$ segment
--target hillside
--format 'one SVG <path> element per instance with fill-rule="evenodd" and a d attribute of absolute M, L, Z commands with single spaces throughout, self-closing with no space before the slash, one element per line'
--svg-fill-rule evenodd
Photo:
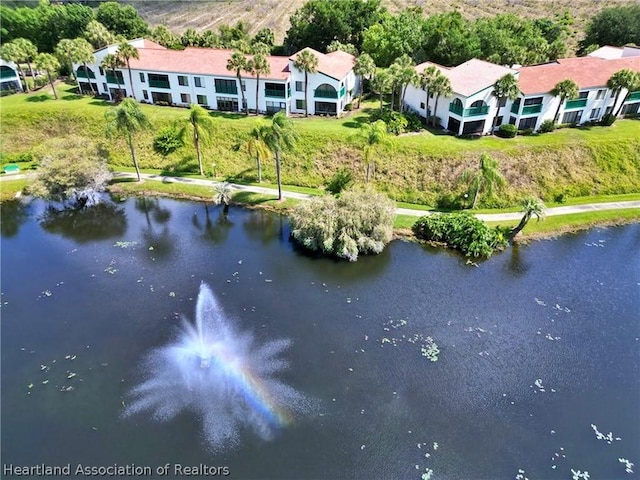
<path fill-rule="evenodd" d="M 178 34 L 187 28 L 199 30 L 216 29 L 222 24 L 234 24 L 239 21 L 245 21 L 251 26 L 251 34 L 262 28 L 270 28 L 275 32 L 277 42 L 282 41 L 289 26 L 289 16 L 304 4 L 306 0 L 237 0 L 195 1 L 185 0 L 168 2 L 162 1 L 133 0 L 129 2 L 134 6 L 151 26 L 163 24 Z M 410 6 L 421 6 L 426 15 L 458 9 L 464 16 L 470 19 L 504 13 L 512 13 L 526 17 L 551 17 L 568 9 L 574 19 L 573 29 L 575 33 L 573 43 L 577 42 L 588 19 L 604 8 L 632 3 L 628 0 L 441 0 L 382 0 L 382 4 L 391 12 L 396 12 Z"/>

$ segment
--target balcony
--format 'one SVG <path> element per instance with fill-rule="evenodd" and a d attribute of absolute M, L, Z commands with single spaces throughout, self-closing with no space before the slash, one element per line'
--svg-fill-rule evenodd
<path fill-rule="evenodd" d="M 344 97 L 345 93 L 345 87 L 343 86 L 340 90 L 339 96 L 340 98 Z"/>
<path fill-rule="evenodd" d="M 449 106 L 449 111 L 457 115 L 465 117 L 474 116 L 486 115 L 489 110 L 489 106 L 472 107 L 465 109 L 463 107 L 452 102 Z"/>
<path fill-rule="evenodd" d="M 123 83 L 123 78 L 120 76 L 116 76 L 108 74 L 106 76 L 107 83 L 114 84 L 118 84 L 122 85 L 124 82 Z"/>
<path fill-rule="evenodd" d="M 587 102 L 587 98 L 583 98 L 583 99 L 570 100 L 566 101 L 565 108 L 565 110 L 570 109 L 581 108 L 585 106 Z"/>
<path fill-rule="evenodd" d="M 542 108 L 542 104 L 536 104 L 534 105 L 524 106 L 522 111 L 522 115 L 536 114 L 541 112 Z"/>
<path fill-rule="evenodd" d="M 286 95 L 285 90 L 271 89 L 265 89 L 265 97 L 286 98 Z"/>
<path fill-rule="evenodd" d="M 88 76 L 83 67 L 80 67 L 76 72 L 76 76 L 79 78 L 89 78 L 94 79 L 96 78 L 94 72 L 90 70 L 88 70 Z"/>
<path fill-rule="evenodd" d="M 17 78 L 17 74 L 12 70 L 8 70 L 8 71 L 3 70 L 1 71 L 0 72 L 0 79 L 15 78 Z"/>
<path fill-rule="evenodd" d="M 219 85 L 221 86 L 216 86 L 216 93 L 221 94 L 230 94 L 237 95 L 238 91 L 237 90 L 237 85 Z"/>
<path fill-rule="evenodd" d="M 640 91 L 634 91 L 629 94 L 626 101 L 627 103 L 636 101 L 640 100 Z"/>
<path fill-rule="evenodd" d="M 316 98 L 320 98 L 337 99 L 339 94 L 335 91 L 325 90 L 317 90 L 317 88 L 314 92 L 314 97 Z"/>
<path fill-rule="evenodd" d="M 149 87 L 155 88 L 159 88 L 170 89 L 170 83 L 169 81 L 155 80 L 151 80 L 150 78 L 149 83 Z"/>

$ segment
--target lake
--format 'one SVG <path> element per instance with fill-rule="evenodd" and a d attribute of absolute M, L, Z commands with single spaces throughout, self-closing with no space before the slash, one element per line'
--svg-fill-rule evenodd
<path fill-rule="evenodd" d="M 571 469 L 589 472 L 591 479 L 640 478 L 640 228 L 638 224 L 589 231 L 511 248 L 474 267 L 452 252 L 394 240 L 382 254 L 349 263 L 305 254 L 291 244 L 287 219 L 269 213 L 232 207 L 227 221 L 217 206 L 147 197 L 89 211 L 49 215 L 39 200 L 26 205 L 2 204 L 1 282 L 2 348 L 2 460 L 5 479 L 8 466 L 91 466 L 135 465 L 150 468 L 158 479 L 158 468 L 170 463 L 169 479 L 187 475 L 175 465 L 199 467 L 202 479 L 214 476 L 200 466 L 228 467 L 231 479 L 419 479 L 428 467 L 436 479 L 516 479 L 570 479 Z M 132 388 L 145 379 L 144 359 L 150 352 L 173 341 L 180 315 L 193 319 L 200 282 L 208 283 L 229 322 L 261 343 L 284 338 L 293 342 L 283 355 L 289 366 L 277 377 L 309 399 L 309 409 L 265 440 L 241 424 L 238 444 L 222 450 L 208 443 L 202 433 L 202 418 L 185 410 L 167 422 L 156 421 L 149 412 L 124 416 Z M 439 360 L 434 363 L 420 353 L 428 335 L 440 348 Z M 619 457 L 636 464 L 629 474 Z"/>

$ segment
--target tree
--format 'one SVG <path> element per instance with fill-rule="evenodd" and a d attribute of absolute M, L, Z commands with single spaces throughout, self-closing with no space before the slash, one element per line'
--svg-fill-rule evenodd
<path fill-rule="evenodd" d="M 214 185 L 214 204 L 218 205 L 223 203 L 223 216 L 226 218 L 228 214 L 230 201 L 231 201 L 232 195 L 231 185 L 227 182 L 222 182 Z"/>
<path fill-rule="evenodd" d="M 54 84 L 53 79 L 56 78 L 60 69 L 60 63 L 54 55 L 47 53 L 39 53 L 35 58 L 35 62 L 37 70 L 45 71 L 51 87 L 53 91 L 54 97 L 57 101 L 58 97 Z"/>
<path fill-rule="evenodd" d="M 31 63 L 35 58 L 38 53 L 38 49 L 30 40 L 23 38 L 16 38 L 11 43 L 15 44 L 20 56 L 20 62 L 24 62 L 27 63 L 30 73 L 32 78 L 35 78 L 33 70 Z"/>
<path fill-rule="evenodd" d="M 83 38 L 77 38 L 73 40 L 74 44 L 74 62 L 81 63 L 83 64 L 85 75 L 92 91 L 95 95 L 96 91 L 94 85 L 91 80 L 87 63 L 92 63 L 96 60 L 93 54 L 93 47 L 88 41 Z"/>
<path fill-rule="evenodd" d="M 332 255 L 352 261 L 356 261 L 359 254 L 379 254 L 392 237 L 393 223 L 395 216 L 395 203 L 382 193 L 347 191 L 338 197 L 326 195 L 301 202 L 296 206 L 291 216 L 292 230 L 292 237 L 299 243 L 310 250 Z"/>
<path fill-rule="evenodd" d="M 463 172 L 459 181 L 469 184 L 469 193 L 473 198 L 471 208 L 475 208 L 480 192 L 486 192 L 490 197 L 493 193 L 494 186 L 501 186 L 505 184 L 505 180 L 498 170 L 498 162 L 487 154 L 482 154 L 480 160 L 478 170 L 469 169 Z"/>
<path fill-rule="evenodd" d="M 350 54 L 357 58 L 358 52 L 356 48 L 353 44 L 346 44 L 341 42 L 337 40 L 333 40 L 326 48 L 327 53 L 338 51 L 342 51 Z"/>
<path fill-rule="evenodd" d="M 238 81 L 238 88 L 241 93 L 242 103 L 242 107 L 247 115 L 248 113 L 247 103 L 245 99 L 244 91 L 242 88 L 242 84 L 241 71 L 248 71 L 248 63 L 246 57 L 242 53 L 238 52 L 234 52 L 231 56 L 227 61 L 226 69 L 230 71 L 235 71 Z"/>
<path fill-rule="evenodd" d="M 20 52 L 18 45 L 12 42 L 8 42 L 0 47 L 0 57 L 4 59 L 15 63 L 19 73 L 22 78 L 24 85 L 24 91 L 29 92 L 29 87 L 27 82 L 26 75 L 20 64 L 22 57 L 22 52 Z"/>
<path fill-rule="evenodd" d="M 123 41 L 118 45 L 118 49 L 116 54 L 126 65 L 128 70 L 130 81 L 132 95 L 135 99 L 135 93 L 133 79 L 130 64 L 130 59 L 139 59 L 139 53 L 136 47 L 125 41 Z"/>
<path fill-rule="evenodd" d="M 435 97 L 434 113 L 432 116 L 432 124 L 435 129 L 436 126 L 436 120 L 438 101 L 441 96 L 447 97 L 451 96 L 453 92 L 449 78 L 447 77 L 439 71 L 434 80 L 433 84 L 431 88 Z"/>
<path fill-rule="evenodd" d="M 425 119 L 428 123 L 430 115 L 429 104 L 429 98 L 431 93 L 432 95 L 434 85 L 439 72 L 438 68 L 434 65 L 430 65 L 422 71 L 417 79 L 417 82 L 421 88 L 425 91 Z"/>
<path fill-rule="evenodd" d="M 376 66 L 373 60 L 369 54 L 363 53 L 356 60 L 354 66 L 354 73 L 361 77 L 359 84 L 358 100 L 358 108 L 360 105 L 360 103 L 363 92 L 363 80 L 365 79 L 370 80 L 375 74 L 376 70 Z"/>
<path fill-rule="evenodd" d="M 311 50 L 305 49 L 296 56 L 294 60 L 294 67 L 305 74 L 305 117 L 308 117 L 308 74 L 312 74 L 317 73 L 318 65 L 318 58 Z"/>
<path fill-rule="evenodd" d="M 273 31 L 269 28 L 261 28 L 255 35 L 251 41 L 251 44 L 254 45 L 257 43 L 261 43 L 271 48 L 275 43 L 275 36 Z"/>
<path fill-rule="evenodd" d="M 554 123 L 557 123 L 560 110 L 566 99 L 572 99 L 578 96 L 579 87 L 573 80 L 569 79 L 565 79 L 557 83 L 554 87 L 550 92 L 553 96 L 560 98 L 558 106 L 554 116 Z"/>
<path fill-rule="evenodd" d="M 632 2 L 629 4 L 603 9 L 599 13 L 592 17 L 585 30 L 585 38 L 579 44 L 580 48 L 579 53 L 584 54 L 591 45 L 605 46 L 603 45 L 622 46 L 628 44 L 640 45 L 640 4 Z"/>
<path fill-rule="evenodd" d="M 291 120 L 287 118 L 285 112 L 279 111 L 273 117 L 272 124 L 266 128 L 264 140 L 269 149 L 275 157 L 276 165 L 276 173 L 278 188 L 278 200 L 282 200 L 281 177 L 281 170 L 280 157 L 282 153 L 291 150 L 294 146 L 298 139 L 298 135 L 295 131 Z"/>
<path fill-rule="evenodd" d="M 397 65 L 396 76 L 397 81 L 401 89 L 400 106 L 400 111 L 404 111 L 404 102 L 407 86 L 416 82 L 417 75 L 415 70 L 415 66 L 411 58 L 406 54 L 396 60 L 393 65 Z"/>
<path fill-rule="evenodd" d="M 388 92 L 391 87 L 391 77 L 390 72 L 386 69 L 378 69 L 375 76 L 373 78 L 371 85 L 373 91 L 379 93 L 380 109 L 381 111 L 383 107 L 383 96 Z"/>
<path fill-rule="evenodd" d="M 458 65 L 470 59 L 478 57 L 481 53 L 478 38 L 474 31 L 470 22 L 465 19 L 458 10 L 451 12 L 433 15 L 427 18 L 425 25 L 425 38 L 422 44 L 422 48 L 426 59 L 438 64 L 448 66 Z"/>
<path fill-rule="evenodd" d="M 107 126 L 106 131 L 108 136 L 120 135 L 125 137 L 129 146 L 132 159 L 136 172 L 138 182 L 141 182 L 141 178 L 133 140 L 136 133 L 150 128 L 150 124 L 147 117 L 142 111 L 139 104 L 133 98 L 126 98 L 118 107 L 113 107 L 104 114 L 107 121 Z"/>
<path fill-rule="evenodd" d="M 388 143 L 388 135 L 386 123 L 382 120 L 378 120 L 372 123 L 363 123 L 356 134 L 356 138 L 360 140 L 363 144 L 363 158 L 366 168 L 365 179 L 368 184 L 370 179 L 375 173 L 375 159 L 373 159 L 373 155 L 378 145 Z"/>
<path fill-rule="evenodd" d="M 623 69 L 614 73 L 607 82 L 607 88 L 615 92 L 615 99 L 612 107 L 612 111 L 615 111 L 616 118 L 620 113 L 625 102 L 630 92 L 635 90 L 636 88 L 640 88 L 640 73 L 627 69 Z M 623 89 L 627 89 L 627 93 L 617 109 L 616 108 L 620 94 Z"/>
<path fill-rule="evenodd" d="M 492 95 L 497 98 L 497 109 L 492 124 L 492 129 L 495 129 L 497 119 L 500 109 L 501 102 L 506 99 L 513 101 L 519 96 L 520 92 L 517 78 L 512 74 L 510 73 L 503 76 L 494 83 Z"/>
<path fill-rule="evenodd" d="M 61 64 L 65 66 L 69 71 L 73 78 L 74 82 L 77 82 L 77 78 L 75 72 L 73 68 L 74 56 L 74 41 L 71 39 L 65 39 L 60 40 L 58 44 L 55 49 L 55 53 L 59 60 Z"/>
<path fill-rule="evenodd" d="M 200 175 L 204 175 L 204 171 L 203 166 L 201 150 L 201 144 L 205 144 L 209 142 L 211 137 L 211 132 L 214 126 L 213 120 L 205 109 L 199 105 L 192 104 L 190 108 L 188 122 L 186 126 L 188 128 L 183 131 L 185 137 L 187 135 L 187 131 L 190 130 L 194 148 L 196 149 L 197 159 L 199 167 Z"/>
<path fill-rule="evenodd" d="M 118 88 L 119 96 L 122 97 L 122 91 L 119 76 L 117 75 L 116 68 L 120 68 L 124 66 L 124 62 L 118 55 L 112 54 L 108 54 L 103 57 L 103 59 L 101 63 L 101 67 L 106 70 L 111 70 L 112 73 L 116 81 Z"/>
<path fill-rule="evenodd" d="M 181 41 L 180 37 L 175 34 L 168 29 L 165 25 L 159 25 L 152 30 L 151 31 L 150 36 L 153 41 L 170 49 L 176 49 L 181 48 Z M 207 45 L 207 47 L 211 47 L 214 45 Z"/>
<path fill-rule="evenodd" d="M 255 155 L 257 168 L 258 182 L 262 182 L 262 174 L 261 161 L 266 159 L 268 156 L 270 151 L 268 146 L 266 143 L 266 139 L 268 132 L 268 125 L 258 124 L 249 132 L 249 137 L 246 143 L 247 153 L 251 156 Z"/>
<path fill-rule="evenodd" d="M 96 12 L 96 20 L 101 23 L 110 31 L 117 35 L 121 35 L 128 39 L 141 38 L 148 34 L 148 26 L 144 20 L 138 13 L 135 8 L 130 5 L 122 5 L 117 2 L 102 2 L 99 6 Z"/>
<path fill-rule="evenodd" d="M 256 76 L 256 115 L 260 114 L 259 113 L 259 84 L 261 75 L 266 75 L 270 73 L 270 65 L 267 59 L 264 54 L 259 53 L 255 53 L 253 58 L 248 61 L 247 66 L 247 71 L 252 74 Z"/>
<path fill-rule="evenodd" d="M 517 226 L 513 228 L 509 234 L 509 241 L 512 242 L 515 237 L 523 230 L 531 218 L 531 217 L 535 215 L 539 221 L 544 218 L 544 211 L 546 207 L 542 201 L 533 197 L 525 197 L 521 203 L 522 211 L 524 214 L 521 220 Z"/>
<path fill-rule="evenodd" d="M 94 48 L 99 49 L 115 42 L 115 35 L 108 30 L 103 24 L 96 20 L 93 20 L 88 23 L 84 32 L 84 36 L 91 44 Z"/>

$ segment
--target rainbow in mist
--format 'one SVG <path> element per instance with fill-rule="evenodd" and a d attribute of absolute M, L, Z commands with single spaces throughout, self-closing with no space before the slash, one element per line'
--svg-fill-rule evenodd
<path fill-rule="evenodd" d="M 274 340 L 258 346 L 250 333 L 235 331 L 229 319 L 224 316 L 211 290 L 203 283 L 200 288 L 196 309 L 196 319 L 192 324 L 184 317 L 175 342 L 151 352 L 142 366 L 147 379 L 130 392 L 131 402 L 125 410 L 125 416 L 148 410 L 156 420 L 167 421 L 183 411 L 192 411 L 202 420 L 204 436 L 213 449 L 218 450 L 235 446 L 239 443 L 239 432 L 246 426 L 251 427 L 261 438 L 270 439 L 274 433 L 291 422 L 294 417 L 308 411 L 309 403 L 304 396 L 274 377 L 289 365 L 281 356 L 291 343 L 287 340 Z"/>

